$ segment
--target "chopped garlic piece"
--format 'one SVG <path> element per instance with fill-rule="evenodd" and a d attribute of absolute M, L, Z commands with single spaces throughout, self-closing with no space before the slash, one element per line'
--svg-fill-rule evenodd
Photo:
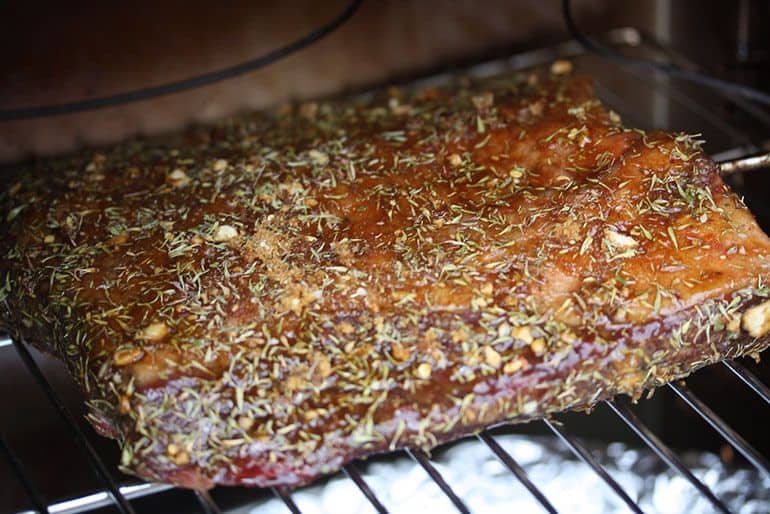
<path fill-rule="evenodd" d="M 129 347 L 116 351 L 113 356 L 113 363 L 117 366 L 125 366 L 134 362 L 138 360 L 143 356 L 144 352 L 140 348 L 134 347 Z"/>
<path fill-rule="evenodd" d="M 217 229 L 213 237 L 215 242 L 225 242 L 233 239 L 239 235 L 238 230 L 234 227 L 230 225 L 220 225 Z"/>
<path fill-rule="evenodd" d="M 531 344 L 533 341 L 532 329 L 528 326 L 518 326 L 520 327 L 515 327 L 511 330 L 511 334 L 514 338 L 522 340 L 527 344 Z"/>
<path fill-rule="evenodd" d="M 184 170 L 177 168 L 170 173 L 167 178 L 170 185 L 177 188 L 186 186 L 190 182 L 190 178 Z"/>
<path fill-rule="evenodd" d="M 428 363 L 423 362 L 417 368 L 415 373 L 417 377 L 424 380 L 430 378 L 432 371 L 432 366 Z"/>
<path fill-rule="evenodd" d="M 546 346 L 545 340 L 542 338 L 537 338 L 530 343 L 530 347 L 535 354 L 536 355 L 541 355 L 545 352 Z"/>
<path fill-rule="evenodd" d="M 604 230 L 605 239 L 609 245 L 616 249 L 624 250 L 638 247 L 639 243 L 634 238 L 608 228 Z"/>
<path fill-rule="evenodd" d="M 770 329 L 770 299 L 745 311 L 742 318 L 742 327 L 753 337 L 760 337 L 766 334 Z"/>
<path fill-rule="evenodd" d="M 315 149 L 311 149 L 308 153 L 308 155 L 313 163 L 322 166 L 326 165 L 329 161 L 329 157 L 326 153 L 319 151 Z"/>
<path fill-rule="evenodd" d="M 152 341 L 157 341 L 161 340 L 168 334 L 169 330 L 168 326 L 162 322 L 154 322 L 149 325 L 142 330 L 139 338 Z"/>
<path fill-rule="evenodd" d="M 463 164 L 463 160 L 461 156 L 455 153 L 448 156 L 448 160 L 449 164 L 453 167 L 459 167 Z"/>
<path fill-rule="evenodd" d="M 529 365 L 528 361 L 524 357 L 519 357 L 505 364 L 503 371 L 507 374 L 512 374 L 518 372 L 519 370 L 526 369 Z"/>
<path fill-rule="evenodd" d="M 486 364 L 494 368 L 499 368 L 502 362 L 501 356 L 495 349 L 490 346 L 485 346 L 483 351 L 484 355 L 484 359 Z"/>
<path fill-rule="evenodd" d="M 550 69 L 551 73 L 555 75 L 563 75 L 568 74 L 572 72 L 573 66 L 571 62 L 566 60 L 558 60 L 553 62 Z"/>

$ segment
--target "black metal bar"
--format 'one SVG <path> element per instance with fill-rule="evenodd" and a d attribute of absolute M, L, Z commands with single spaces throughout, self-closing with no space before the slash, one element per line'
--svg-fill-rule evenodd
<path fill-rule="evenodd" d="M 136 514 L 129 502 L 121 492 L 117 484 L 96 452 L 66 407 L 61 401 L 51 385 L 45 377 L 29 351 L 24 344 L 14 339 L 13 342 L 16 349 L 28 369 L 70 431 L 73 438 L 76 443 L 86 455 L 89 462 L 96 475 L 103 483 L 114 501 L 115 505 L 122 514 Z"/>
<path fill-rule="evenodd" d="M 377 512 L 380 514 L 388 514 L 388 510 L 384 506 L 379 500 L 366 482 L 356 467 L 354 463 L 349 463 L 343 467 L 345 474 L 354 482 Z"/>
<path fill-rule="evenodd" d="M 10 447 L 6 442 L 4 437 L 0 434 L 0 452 L 6 459 L 14 473 L 24 489 L 35 510 L 42 514 L 48 514 L 49 511 L 42 496 L 32 482 L 28 478 L 20 461 Z"/>
<path fill-rule="evenodd" d="M 418 463 L 422 466 L 431 478 L 439 487 L 442 491 L 462 514 L 470 514 L 470 510 L 452 489 L 439 472 L 432 464 L 426 454 L 420 450 L 406 449 L 406 452 Z"/>
<path fill-rule="evenodd" d="M 208 491 L 204 490 L 196 490 L 195 494 L 199 501 L 203 510 L 204 514 L 222 514 L 222 512 L 216 503 L 210 495 Z"/>
<path fill-rule="evenodd" d="M 767 403 L 770 404 L 770 388 L 766 385 L 757 377 L 742 365 L 734 361 L 725 360 L 721 362 Z"/>
<path fill-rule="evenodd" d="M 544 495 L 531 481 L 522 467 L 515 460 L 494 438 L 488 431 L 485 430 L 477 434 L 478 438 L 487 445 L 498 458 L 516 477 L 527 489 L 541 505 L 545 511 L 551 514 L 558 514 L 558 512 Z"/>
<path fill-rule="evenodd" d="M 596 460 L 584 446 L 572 436 L 559 428 L 547 419 L 543 419 L 544 423 L 549 427 L 576 456 L 591 467 L 593 471 L 599 475 L 604 481 L 624 502 L 628 506 L 630 510 L 638 514 L 644 514 L 638 505 L 622 488 Z"/>
<path fill-rule="evenodd" d="M 302 514 L 300 510 L 292 498 L 288 489 L 281 487 L 273 487 L 272 490 L 274 494 L 280 498 L 292 514 Z"/>
<path fill-rule="evenodd" d="M 730 514 L 730 510 L 704 483 L 694 476 L 674 452 L 666 445 L 625 405 L 607 400 L 606 404 L 655 452 L 669 467 L 683 475 L 698 491 L 708 499 L 717 510 L 726 514 Z"/>
<path fill-rule="evenodd" d="M 770 463 L 740 435 L 725 422 L 708 406 L 686 387 L 678 384 L 668 383 L 669 387 L 710 425 L 755 467 L 761 472 L 770 478 Z"/>

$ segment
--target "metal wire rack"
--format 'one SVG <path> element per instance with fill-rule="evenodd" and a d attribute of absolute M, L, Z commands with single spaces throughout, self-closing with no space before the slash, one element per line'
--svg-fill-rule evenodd
<path fill-rule="evenodd" d="M 30 509 L 17 514 L 41 513 L 62 514 L 83 513 L 110 506 L 122 514 L 138 514 L 132 501 L 172 489 L 171 485 L 148 483 L 120 485 L 81 429 L 77 419 L 71 414 L 27 347 L 22 343 L 0 335 L 0 351 L 16 351 L 31 375 L 66 426 L 74 442 L 85 456 L 103 488 L 91 494 L 49 504 L 38 490 L 27 469 L 4 436 L 0 433 L 0 460 L 5 460 L 28 497 Z M 729 149 L 713 156 L 718 161 L 724 161 L 726 171 L 767 164 L 767 158 L 743 159 L 766 148 L 765 142 L 711 114 L 709 109 L 676 88 L 663 77 L 638 76 L 641 85 L 654 94 L 661 88 L 681 107 L 697 112 L 701 118 L 712 122 L 732 143 Z M 634 412 L 624 401 L 606 401 L 605 405 L 648 447 L 669 467 L 693 486 L 718 512 L 731 513 L 726 503 L 691 472 L 676 453 L 664 443 Z M 667 387 L 705 421 L 761 474 L 770 477 L 770 462 L 683 383 L 670 383 Z M 641 507 L 603 467 L 581 441 L 567 430 L 555 419 L 541 421 L 579 459 L 589 466 L 623 502 L 631 512 L 642 513 Z M 573 41 L 555 47 L 521 54 L 506 60 L 483 64 L 466 71 L 470 76 L 484 76 L 546 63 L 557 58 L 581 57 L 581 48 Z M 475 435 L 531 494 L 532 500 L 548 513 L 557 513 L 555 506 L 529 477 L 523 467 L 499 444 L 493 432 L 485 430 Z M 631 50 L 644 46 L 681 66 L 693 68 L 693 65 L 634 29 L 626 28 L 613 31 L 604 36 L 610 43 Z M 424 452 L 405 449 L 406 454 L 421 467 L 460 513 L 470 513 L 470 509 Z M 720 364 L 756 395 L 770 406 L 770 388 L 739 362 L 725 360 Z M 376 513 L 389 513 L 389 507 L 379 500 L 354 461 L 343 468 L 344 473 L 357 487 Z M 598 92 L 605 102 L 625 116 L 632 123 L 637 124 L 633 110 L 625 108 L 621 96 L 613 92 L 611 84 L 600 82 Z M 195 497 L 200 511 L 207 514 L 217 514 L 224 511 L 207 491 L 189 492 Z M 728 99 L 766 127 L 770 127 L 770 120 L 764 112 L 737 99 Z M 301 512 L 288 489 L 273 488 L 271 492 L 281 500 L 289 511 L 296 514 Z M 425 84 L 444 82 L 447 76 L 434 76 L 419 82 Z M 602 65 L 585 55 L 585 69 Z"/>

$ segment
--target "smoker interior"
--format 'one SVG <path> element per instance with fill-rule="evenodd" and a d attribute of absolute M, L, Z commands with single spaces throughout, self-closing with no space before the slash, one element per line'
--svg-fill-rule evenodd
<path fill-rule="evenodd" d="M 116 443 L 101 438 L 84 422 L 82 400 L 60 362 L 7 338 L 0 340 L 0 513 L 35 512 L 261 512 L 256 506 L 277 495 L 291 512 L 302 512 L 289 491 L 240 488 L 218 488 L 208 493 L 198 493 L 156 484 L 143 484 L 117 471 L 118 451 Z M 510 485 L 527 488 L 533 509 L 554 512 L 559 498 L 548 498 L 496 441 L 503 434 L 523 434 L 534 437 L 546 436 L 567 447 L 602 478 L 623 509 L 637 511 L 636 503 L 593 458 L 591 449 L 619 440 L 633 447 L 649 447 L 665 464 L 679 471 L 693 489 L 710 501 L 715 511 L 732 511 L 686 470 L 678 458 L 684 451 L 706 451 L 718 454 L 727 468 L 745 468 L 770 479 L 770 440 L 765 433 L 770 421 L 770 390 L 762 384 L 770 382 L 770 365 L 745 359 L 740 362 L 724 362 L 699 371 L 684 383 L 661 388 L 651 397 L 632 405 L 626 398 L 600 405 L 591 413 L 567 413 L 550 420 L 497 428 L 478 434 L 484 451 L 493 452 L 510 471 Z M 706 141 L 705 150 L 718 161 L 732 160 L 770 150 L 770 114 L 739 100 L 666 77 L 622 69 L 583 52 L 578 44 L 569 42 L 555 47 L 530 51 L 504 59 L 417 80 L 416 87 L 440 84 L 456 73 L 482 77 L 545 64 L 559 58 L 572 58 L 577 72 L 596 77 L 598 96 L 620 115 L 627 126 L 699 133 Z M 447 508 L 466 513 L 467 503 L 454 492 L 457 485 L 444 480 L 428 456 L 418 452 L 400 452 L 350 464 L 338 475 L 354 482 L 373 512 L 399 512 L 399 506 L 382 503 L 361 474 L 373 463 L 400 458 L 413 458 L 444 494 Z M 672 61 L 687 68 L 694 65 L 634 29 L 617 29 L 602 38 L 627 54 Z M 770 206 L 764 200 L 770 192 L 770 182 L 760 171 L 730 176 L 728 182 L 745 200 L 765 231 L 770 230 Z M 468 474 L 484 473 L 482 469 L 467 469 Z"/>

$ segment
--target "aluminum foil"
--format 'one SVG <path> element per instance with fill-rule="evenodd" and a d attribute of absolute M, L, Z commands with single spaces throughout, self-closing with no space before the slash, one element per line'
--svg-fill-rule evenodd
<path fill-rule="evenodd" d="M 512 435 L 494 437 L 526 471 L 531 480 L 545 495 L 559 512 L 574 514 L 626 513 L 630 510 L 597 475 L 554 438 Z M 483 443 L 473 439 L 463 441 L 433 456 L 435 466 L 472 512 L 485 514 L 542 513 L 544 509 Z M 591 448 L 592 452 L 612 476 L 645 512 L 666 514 L 685 513 L 690 514 L 715 512 L 715 508 L 683 477 L 670 469 L 650 451 L 631 448 L 619 442 Z M 384 505 L 392 512 L 412 514 L 452 513 L 457 511 L 420 465 L 404 455 L 396 458 L 378 458 L 359 467 L 366 481 Z M 709 453 L 688 453 L 681 456 L 688 468 L 737 514 L 770 514 L 770 479 L 751 469 L 727 467 L 716 455 Z M 303 514 L 359 514 L 376 512 L 352 481 L 340 473 L 324 483 L 295 491 L 292 496 Z M 250 514 L 286 514 L 286 508 L 280 500 L 273 498 L 252 508 Z"/>

